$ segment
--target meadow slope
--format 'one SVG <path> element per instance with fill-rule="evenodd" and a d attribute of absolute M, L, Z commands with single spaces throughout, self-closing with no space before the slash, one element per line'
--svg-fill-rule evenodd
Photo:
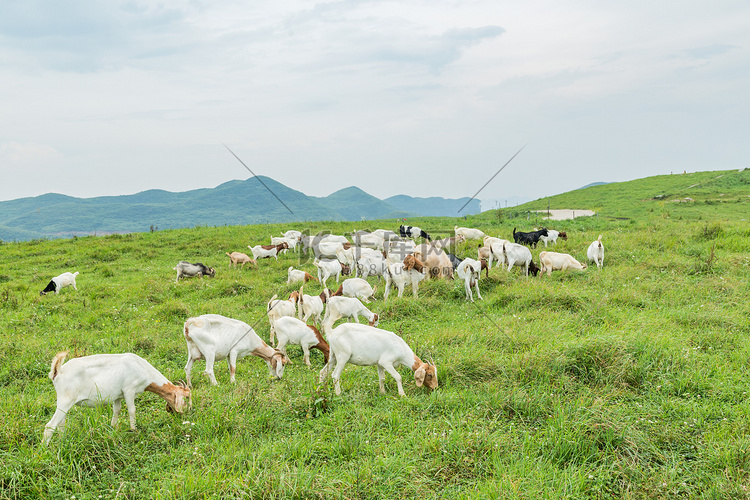
<path fill-rule="evenodd" d="M 693 206 L 690 214 L 666 214 L 656 202 L 625 220 L 594 216 L 554 224 L 570 236 L 554 248 L 583 260 L 589 243 L 604 234 L 605 268 L 530 278 L 496 268 L 479 284 L 485 300 L 467 304 L 460 282 L 431 281 L 420 287 L 420 296 L 382 301 L 382 281 L 371 309 L 381 315 L 380 327 L 399 333 L 422 358 L 432 356 L 438 367 L 440 388 L 432 393 L 416 388 L 410 371 L 401 369 L 407 396 L 399 399 L 393 379 L 386 378 L 387 395 L 380 395 L 375 368 L 348 366 L 342 378 L 343 395 L 334 396 L 331 384 L 318 388 L 321 353 L 312 352 L 313 370 L 305 368 L 299 347 L 288 348 L 293 361 L 281 381 L 269 380 L 266 365 L 253 356 L 239 361 L 236 386 L 230 384 L 226 363 L 216 363 L 217 388 L 200 376 L 202 360 L 194 368 L 194 408 L 188 413 L 173 417 L 155 395 L 144 392 L 136 401 L 139 430 L 130 433 L 125 415 L 116 429 L 110 428 L 111 408 L 71 410 L 64 434 L 56 434 L 48 447 L 41 444 L 43 427 L 55 410 L 55 392 L 47 375 L 53 354 L 70 349 L 71 356 L 130 351 L 143 356 L 173 381 L 184 377 L 186 349 L 181 327 L 187 317 L 212 312 L 245 320 L 267 339 L 266 301 L 275 293 L 284 296 L 295 288 L 286 285 L 287 266 L 312 270 L 312 265 L 294 254 L 260 262 L 259 269 L 230 270 L 224 252 L 245 249 L 289 228 L 343 232 L 364 227 L 365 223 L 329 223 L 212 227 L 0 245 L 0 498 L 532 498 L 750 498 L 750 356 L 750 228 L 733 209 L 721 213 L 722 204 Z M 533 221 L 492 212 L 466 219 L 409 219 L 434 234 L 449 234 L 455 223 L 476 227 L 508 239 L 513 228 L 530 229 Z M 181 258 L 217 267 L 217 277 L 175 283 L 172 267 Z M 79 270 L 78 289 L 43 297 L 38 295 L 52 275 Z M 476 242 L 468 242 L 456 251 L 461 256 L 476 256 Z M 377 221 L 366 226 L 397 228 L 395 221 Z M 305 291 L 321 290 L 313 283 Z"/>

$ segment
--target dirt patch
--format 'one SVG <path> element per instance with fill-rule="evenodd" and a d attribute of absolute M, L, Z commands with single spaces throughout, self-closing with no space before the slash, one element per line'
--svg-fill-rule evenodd
<path fill-rule="evenodd" d="M 573 219 L 577 217 L 584 216 L 591 216 L 595 215 L 595 211 L 589 210 L 565 209 L 567 210 L 549 210 L 537 211 L 537 213 L 541 213 L 546 214 L 549 212 L 549 216 L 545 217 L 546 219 L 553 220 L 564 220 Z"/>

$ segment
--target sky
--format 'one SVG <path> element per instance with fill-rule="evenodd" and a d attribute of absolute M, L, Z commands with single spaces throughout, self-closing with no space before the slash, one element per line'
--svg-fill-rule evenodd
<path fill-rule="evenodd" d="M 265 175 L 309 195 L 324 196 L 353 184 L 381 199 L 398 194 L 455 198 L 474 195 L 519 149 L 524 148 L 476 197 L 482 199 L 538 198 L 571 190 L 593 182 L 615 182 L 663 174 L 750 167 L 750 1 L 736 0 L 666 2 L 569 0 L 338 1 L 277 1 L 4 0 L 0 25 L 0 201 L 54 192 L 80 197 L 127 194 L 152 189 L 179 191 L 210 187 L 251 176 L 227 146 L 257 175 Z"/>

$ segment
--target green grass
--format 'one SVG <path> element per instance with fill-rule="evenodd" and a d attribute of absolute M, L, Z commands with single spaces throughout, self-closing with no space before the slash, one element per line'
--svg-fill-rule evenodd
<path fill-rule="evenodd" d="M 750 498 L 750 399 L 749 393 L 750 231 L 731 203 L 695 204 L 696 216 L 681 218 L 634 208 L 629 220 L 592 217 L 554 224 L 570 234 L 554 248 L 583 260 L 589 243 L 604 233 L 605 268 L 530 278 L 496 269 L 479 283 L 485 300 L 472 305 L 464 300 L 462 283 L 433 281 L 420 287 L 420 297 L 382 301 L 382 281 L 371 309 L 381 315 L 380 327 L 400 333 L 420 357 L 432 356 L 438 365 L 440 388 L 432 393 L 416 388 L 409 370 L 401 369 L 407 397 L 398 398 L 394 380 L 386 378 L 387 395 L 379 395 L 376 369 L 348 366 L 342 378 L 343 395 L 335 396 L 331 385 L 316 386 L 322 355 L 312 352 L 313 371 L 305 368 L 299 347 L 288 348 L 293 361 L 281 381 L 269 380 L 266 365 L 254 356 L 239 361 L 236 386 L 231 384 L 225 362 L 216 363 L 217 388 L 201 376 L 203 361 L 194 368 L 194 407 L 189 413 L 173 417 L 155 395 L 145 392 L 136 400 L 138 431 L 130 432 L 124 414 L 117 429 L 110 428 L 111 407 L 71 409 L 64 434 L 56 434 L 48 447 L 41 444 L 43 428 L 55 409 L 55 392 L 47 375 L 53 354 L 70 349 L 71 356 L 130 351 L 142 355 L 170 379 L 183 379 L 186 349 L 181 330 L 187 316 L 217 313 L 245 320 L 267 339 L 266 301 L 274 294 L 287 295 L 286 269 L 291 264 L 311 271 L 312 265 L 292 255 L 260 262 L 259 269 L 229 270 L 225 251 L 240 251 L 286 229 L 308 225 L 214 227 L 0 245 L 0 499 L 11 498 L 458 498 Z M 513 227 L 528 228 L 534 221 L 489 213 L 465 219 L 409 219 L 432 233 L 448 233 L 455 224 L 479 227 L 496 236 L 509 237 Z M 174 281 L 173 265 L 182 258 L 218 267 L 216 279 Z M 38 295 L 51 277 L 65 270 L 79 270 L 78 292 L 66 287 L 58 296 Z M 316 223 L 308 227 L 342 232 L 361 227 L 398 227 L 394 221 L 360 223 Z M 458 255 L 475 255 L 476 241 L 461 246 Z"/>

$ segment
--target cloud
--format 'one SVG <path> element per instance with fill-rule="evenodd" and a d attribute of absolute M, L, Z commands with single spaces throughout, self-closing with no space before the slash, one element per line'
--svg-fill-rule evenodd
<path fill-rule="evenodd" d="M 0 144 L 0 162 L 12 168 L 33 164 L 37 164 L 59 158 L 61 155 L 51 146 L 41 144 L 10 142 Z"/>
<path fill-rule="evenodd" d="M 725 54 L 731 50 L 740 48 L 734 45 L 716 44 L 706 46 L 687 49 L 683 53 L 689 57 L 695 59 L 708 59 Z"/>

